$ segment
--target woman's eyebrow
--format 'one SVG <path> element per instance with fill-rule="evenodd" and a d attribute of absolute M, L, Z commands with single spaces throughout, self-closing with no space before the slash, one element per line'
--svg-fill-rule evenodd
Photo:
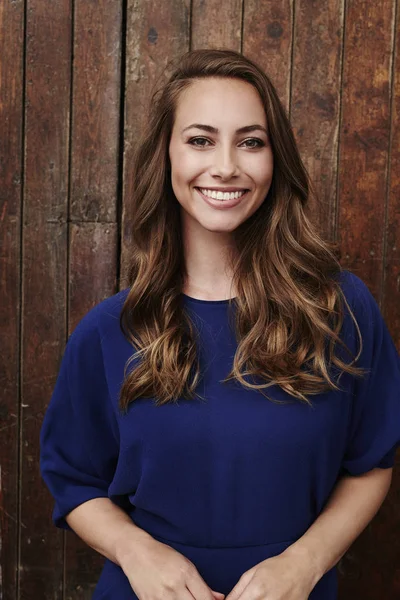
<path fill-rule="evenodd" d="M 190 125 L 182 130 L 181 134 L 182 133 L 191 128 L 195 128 L 203 130 L 208 132 L 217 134 L 219 133 L 219 129 L 209 125 L 195 123 Z M 237 129 L 236 132 L 237 134 L 244 133 L 253 132 L 251 131 L 259 130 L 263 131 L 268 135 L 267 129 L 261 125 L 257 124 L 252 124 L 254 125 L 250 125 Z"/>

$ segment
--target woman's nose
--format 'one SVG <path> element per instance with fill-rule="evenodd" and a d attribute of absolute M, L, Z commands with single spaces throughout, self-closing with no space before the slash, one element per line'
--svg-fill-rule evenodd
<path fill-rule="evenodd" d="M 222 148 L 214 154 L 214 163 L 212 169 L 212 174 L 221 176 L 225 179 L 227 179 L 238 172 L 238 167 L 235 154 L 230 148 Z"/>

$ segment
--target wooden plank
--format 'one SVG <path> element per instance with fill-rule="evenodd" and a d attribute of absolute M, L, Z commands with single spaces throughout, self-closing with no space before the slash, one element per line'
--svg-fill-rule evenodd
<path fill-rule="evenodd" d="M 331 239 L 335 237 L 337 174 L 337 164 L 342 56 L 344 0 L 331 0 L 323 3 L 306 0 L 297 0 L 295 7 L 295 24 L 292 75 L 291 106 L 290 116 L 300 153 L 314 185 L 319 202 L 312 202 L 313 213 L 321 226 L 322 232 Z"/>
<path fill-rule="evenodd" d="M 74 0 L 74 53 L 71 152 L 70 242 L 68 329 L 70 334 L 81 318 L 96 304 L 116 292 L 117 244 L 117 195 L 118 191 L 121 61 L 122 4 L 113 0 L 101 0 L 95 3 L 84 0 Z M 66 541 L 65 572 L 65 599 L 77 600 L 91 598 L 104 561 L 102 556 L 90 548 L 73 533 L 68 533 Z"/>
<path fill-rule="evenodd" d="M 385 223 L 388 160 L 390 147 L 390 96 L 392 68 L 395 1 L 387 0 L 376 5 L 359 0 L 348 4 L 345 30 L 343 100 L 339 171 L 341 175 L 339 190 L 339 224 L 338 229 L 341 234 L 343 255 L 342 264 L 357 274 L 366 282 L 385 313 L 383 304 L 382 284 L 385 268 L 387 282 L 390 271 L 384 257 L 386 228 Z M 342 574 L 339 580 L 340 595 L 344 600 L 361 597 L 366 600 L 378 598 L 396 599 L 400 593 L 396 575 L 398 564 L 398 540 L 395 533 L 399 522 L 397 502 L 400 479 L 395 473 L 391 490 L 378 514 L 349 550 L 342 561 Z M 387 243 L 387 257 L 392 251 Z M 399 230 L 399 222 L 392 225 Z"/>
<path fill-rule="evenodd" d="M 78 323 L 90 309 L 103 300 L 116 292 L 117 239 L 118 233 L 116 223 L 73 223 L 70 229 L 70 249 L 69 314 L 69 332 L 72 333 Z"/>
<path fill-rule="evenodd" d="M 244 55 L 258 63 L 271 79 L 286 110 L 289 114 L 291 66 L 293 11 L 293 0 L 276 0 L 272 2 L 264 2 L 260 0 L 247 0 L 244 5 L 243 41 L 242 45 Z"/>
<path fill-rule="evenodd" d="M 225 0 L 222 3 L 218 0 L 193 0 L 192 6 L 191 49 L 210 48 L 216 47 L 236 50 L 240 52 L 241 44 L 242 6 L 243 0 Z"/>
<path fill-rule="evenodd" d="M 142 131 L 143 124 L 146 117 L 151 92 L 157 84 L 165 82 L 173 71 L 180 56 L 189 49 L 190 13 L 190 0 L 172 0 L 166 3 L 158 3 L 133 0 L 128 0 L 127 20 L 125 90 L 124 176 L 123 187 L 123 212 L 122 216 L 120 290 L 127 286 L 127 265 L 129 260 L 130 228 L 130 209 L 129 200 L 132 196 L 132 184 L 129 171 L 137 141 Z"/>
<path fill-rule="evenodd" d="M 63 534 L 55 529 L 51 521 L 53 501 L 40 478 L 39 467 L 39 435 L 43 417 L 55 383 L 66 339 L 66 308 L 68 155 L 71 47 L 70 43 L 71 13 L 70 0 L 43 0 L 39 2 L 28 0 L 26 18 L 27 37 L 26 72 L 24 210 L 23 224 L 22 371 L 21 485 L 21 531 L 20 598 L 36 598 L 56 600 L 62 598 L 63 554 Z"/>
<path fill-rule="evenodd" d="M 384 301 L 383 310 L 391 333 L 400 352 L 400 227 L 400 11 L 398 7 L 397 13 L 396 34 L 395 44 L 397 51 L 394 55 L 393 74 L 394 78 L 392 91 L 393 97 L 392 101 L 391 132 L 392 139 L 390 161 L 390 173 L 387 202 L 387 227 L 386 250 L 384 261 L 384 280 L 383 295 Z"/>
<path fill-rule="evenodd" d="M 347 5 L 345 34 L 342 115 L 340 138 L 340 150 L 339 173 L 341 174 L 339 188 L 338 227 L 343 255 L 342 264 L 354 272 L 370 285 L 374 295 L 379 300 L 381 295 L 384 213 L 384 204 L 388 158 L 390 123 L 389 106 L 390 61 L 392 49 L 392 34 L 395 0 L 383 0 L 379 4 L 367 3 L 361 0 L 355 0 Z"/>
<path fill-rule="evenodd" d="M 0 54 L 1 58 L 0 79 L 0 174 L 1 187 L 0 206 L 0 287 L 2 291 L 2 300 L 0 304 L 0 333 L 2 341 L 2 355 L 0 371 L 0 429 L 1 433 L 0 456 L 0 598 L 15 598 L 17 583 L 16 578 L 18 558 L 18 446 L 19 412 L 18 400 L 19 386 L 19 374 L 20 270 L 21 185 L 22 174 L 23 80 L 24 4 L 20 1 L 0 4 Z"/>
<path fill-rule="evenodd" d="M 116 222 L 116 202 L 118 180 L 120 77 L 121 29 L 121 3 L 110 0 L 100 0 L 96 2 L 88 2 L 84 0 L 75 0 L 74 17 L 74 53 L 71 155 L 71 198 L 70 217 L 72 221 L 87 221 Z"/>

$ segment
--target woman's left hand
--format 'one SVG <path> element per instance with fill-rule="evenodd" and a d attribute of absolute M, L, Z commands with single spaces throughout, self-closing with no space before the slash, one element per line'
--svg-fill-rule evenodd
<path fill-rule="evenodd" d="M 225 600 L 308 600 L 310 594 L 315 585 L 315 580 L 314 575 L 310 566 L 300 563 L 283 553 L 283 554 L 270 558 L 258 564 L 243 574 L 236 585 L 226 597 Z"/>

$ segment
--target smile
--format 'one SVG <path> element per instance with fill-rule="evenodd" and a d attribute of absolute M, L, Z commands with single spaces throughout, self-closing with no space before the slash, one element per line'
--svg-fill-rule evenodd
<path fill-rule="evenodd" d="M 232 193 L 224 193 L 220 192 L 218 193 L 214 190 L 208 190 L 204 188 L 195 188 L 197 192 L 204 201 L 210 206 L 217 209 L 222 210 L 232 208 L 240 204 L 243 198 L 247 196 L 249 190 L 245 190 Z M 213 196 L 208 196 L 207 194 L 202 192 L 213 192 Z M 218 196 L 222 196 L 222 198 L 218 198 Z M 224 199 L 226 195 L 227 199 Z"/>
<path fill-rule="evenodd" d="M 243 195 L 246 191 L 245 189 L 232 192 L 226 192 L 209 189 L 203 188 L 198 188 L 202 194 L 208 197 L 220 200 L 229 200 L 237 198 Z"/>

